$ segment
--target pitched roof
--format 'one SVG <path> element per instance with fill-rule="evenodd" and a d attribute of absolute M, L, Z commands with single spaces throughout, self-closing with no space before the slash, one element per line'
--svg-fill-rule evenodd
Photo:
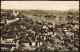
<path fill-rule="evenodd" d="M 12 39 L 16 38 L 16 35 L 7 35 L 6 39 Z"/>

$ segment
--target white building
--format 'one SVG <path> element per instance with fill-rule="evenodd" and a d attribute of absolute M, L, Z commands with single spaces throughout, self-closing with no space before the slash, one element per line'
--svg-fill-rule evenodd
<path fill-rule="evenodd" d="M 16 17 L 19 13 L 19 11 L 13 11 L 13 15 Z"/>

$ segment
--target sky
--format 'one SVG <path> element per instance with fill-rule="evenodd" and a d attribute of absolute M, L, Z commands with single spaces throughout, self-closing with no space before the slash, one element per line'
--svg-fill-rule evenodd
<path fill-rule="evenodd" d="M 49 10 L 64 10 L 75 9 L 79 9 L 79 1 L 1 1 L 1 9 L 27 9 L 25 10 L 30 9 L 36 10 L 35 9 Z"/>

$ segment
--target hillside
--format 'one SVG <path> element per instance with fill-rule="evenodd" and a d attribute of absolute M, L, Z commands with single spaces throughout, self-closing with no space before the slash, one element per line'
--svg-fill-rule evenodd
<path fill-rule="evenodd" d="M 51 22 L 55 22 L 57 24 L 65 23 L 67 20 L 67 16 L 71 15 L 72 17 L 73 15 L 73 19 L 74 18 L 78 17 L 79 19 L 78 15 L 79 17 L 79 12 L 78 11 L 80 10 L 73 10 L 75 9 L 71 10 L 73 9 L 65 11 L 53 10 L 21 10 L 21 12 L 22 14 L 27 16 L 28 17 L 33 19 L 34 20 L 38 20 L 36 21 L 40 20 L 39 21 Z M 56 20 L 52 17 L 48 17 L 48 18 L 47 20 L 45 16 L 46 16 L 50 15 L 58 17 L 62 17 L 64 18 L 60 20 Z M 65 21 L 64 19 L 65 17 Z"/>

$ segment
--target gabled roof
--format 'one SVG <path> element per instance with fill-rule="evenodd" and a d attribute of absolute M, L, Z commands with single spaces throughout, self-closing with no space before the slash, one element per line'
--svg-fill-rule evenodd
<path fill-rule="evenodd" d="M 16 35 L 7 35 L 6 39 L 12 39 L 16 38 Z"/>
<path fill-rule="evenodd" d="M 1 44 L 1 47 L 15 47 L 17 45 L 15 44 Z"/>

